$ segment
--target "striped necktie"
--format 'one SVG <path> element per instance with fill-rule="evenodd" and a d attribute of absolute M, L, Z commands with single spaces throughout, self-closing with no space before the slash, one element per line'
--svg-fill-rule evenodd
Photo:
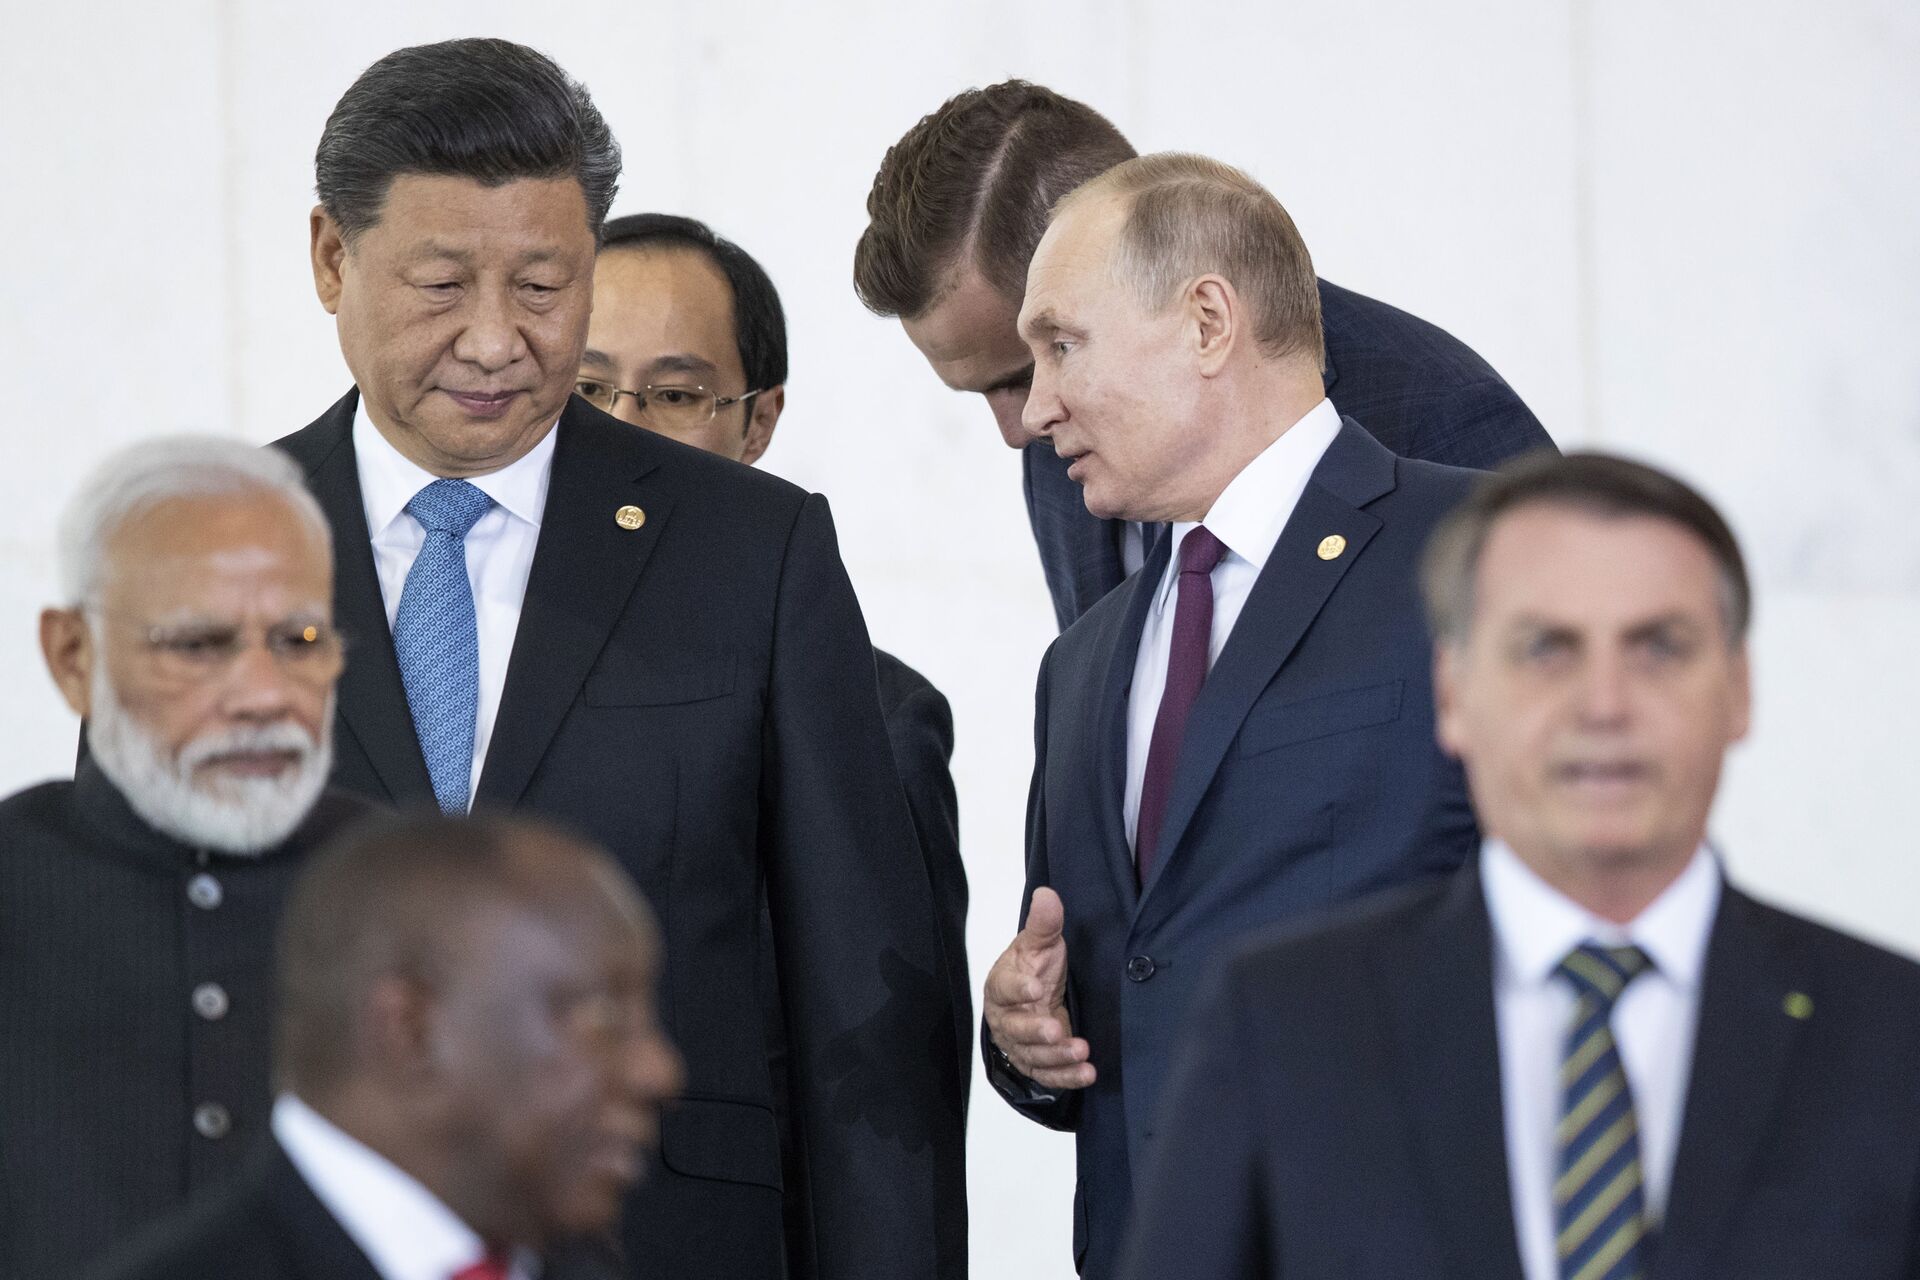
<path fill-rule="evenodd" d="M 1558 1167 L 1553 1192 L 1560 1280 L 1636 1280 L 1646 1274 L 1651 1253 L 1635 1114 L 1631 1092 L 1612 1032 L 1611 1017 L 1615 1002 L 1634 977 L 1650 968 L 1649 958 L 1636 946 L 1608 948 L 1588 942 L 1571 951 L 1556 971 L 1570 983 L 1577 999 L 1559 1075 L 1563 1104 L 1557 1131 Z"/>

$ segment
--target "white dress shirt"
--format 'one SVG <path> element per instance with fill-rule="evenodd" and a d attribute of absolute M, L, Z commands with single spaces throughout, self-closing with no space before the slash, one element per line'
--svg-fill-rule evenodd
<path fill-rule="evenodd" d="M 1341 429 L 1341 418 L 1329 400 L 1323 399 L 1236 474 L 1207 513 L 1203 524 L 1228 550 L 1212 573 L 1213 603 L 1208 670 L 1218 658 L 1257 579 L 1319 461 Z M 1165 688 L 1176 608 L 1179 555 L 1184 538 L 1197 522 L 1175 522 L 1169 531 L 1170 557 L 1143 626 L 1127 710 L 1127 752 L 1124 821 L 1129 846 L 1134 844 L 1152 730 Z"/>
<path fill-rule="evenodd" d="M 483 1257 L 486 1247 L 479 1236 L 419 1181 L 330 1122 L 294 1095 L 285 1092 L 277 1097 L 271 1115 L 272 1132 L 305 1182 L 385 1280 L 446 1280 Z M 509 1272 L 511 1280 L 530 1280 L 532 1259 L 517 1256 Z"/>
<path fill-rule="evenodd" d="M 496 718 L 545 507 L 557 432 L 551 429 L 535 447 L 517 461 L 491 474 L 468 478 L 495 503 L 470 530 L 464 542 L 469 579 L 474 593 L 478 639 L 478 698 L 469 796 L 477 785 Z M 369 420 L 363 397 L 356 413 L 353 436 L 361 494 L 389 628 L 394 624 L 407 576 L 425 540 L 425 530 L 404 508 L 420 490 L 438 478 L 403 456 Z"/>
<path fill-rule="evenodd" d="M 1495 940 L 1494 979 L 1507 1159 L 1517 1239 L 1526 1280 L 1559 1280 L 1552 1187 L 1558 1172 L 1557 1127 L 1563 1100 L 1558 1074 L 1576 1001 L 1571 986 L 1553 973 L 1568 953 L 1587 940 L 1606 946 L 1637 945 L 1653 964 L 1630 982 L 1613 1007 L 1612 1030 L 1634 1102 L 1645 1204 L 1653 1224 L 1664 1217 L 1691 1066 L 1705 953 L 1721 894 L 1721 875 L 1713 855 L 1703 846 L 1676 880 L 1632 922 L 1624 927 L 1597 917 L 1547 884 L 1501 841 L 1488 840 L 1481 853 L 1482 882 Z"/>

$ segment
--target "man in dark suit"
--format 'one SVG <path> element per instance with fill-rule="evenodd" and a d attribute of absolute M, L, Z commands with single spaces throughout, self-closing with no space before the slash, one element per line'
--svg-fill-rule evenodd
<path fill-rule="evenodd" d="M 1256 926 L 1329 906 L 1381 886 L 1456 868 L 1478 841 L 1461 774 L 1433 743 L 1428 642 L 1418 606 L 1415 565 L 1428 531 L 1469 488 L 1470 472 L 1397 458 L 1328 403 L 1321 390 L 1317 295 L 1308 253 L 1279 202 L 1239 171 L 1197 156 L 1145 156 L 1112 169 L 1064 202 L 1034 258 L 1020 324 L 1036 360 L 1027 420 L 1068 459 L 1090 509 L 1105 517 L 1171 522 L 1172 532 L 1133 579 L 1082 617 L 1051 647 L 1040 672 L 1028 849 L 1028 908 L 1021 933 L 986 978 L 988 1079 L 1020 1111 L 1078 1136 L 1077 1254 L 1085 1275 L 1110 1276 L 1164 1077 L 1192 996 L 1230 940 Z"/>
<path fill-rule="evenodd" d="M 341 841 L 316 859 L 289 902 L 279 947 L 276 1071 L 283 1089 L 273 1106 L 271 1134 L 239 1181 L 151 1231 L 103 1269 L 117 1280 L 296 1280 L 512 1279 L 611 1276 L 588 1246 L 617 1223 L 623 1191 L 642 1173 L 641 1155 L 658 1137 L 661 1104 L 680 1089 L 681 1064 L 657 1017 L 658 932 L 627 876 L 605 853 L 539 822 L 433 816 L 396 820 Z"/>
<path fill-rule="evenodd" d="M 1749 727 L 1748 584 L 1732 533 L 1704 498 L 1662 472 L 1600 454 L 1522 462 L 1492 480 L 1436 534 L 1426 580 L 1436 636 L 1440 736 L 1462 757 L 1489 838 L 1478 861 L 1447 881 L 1386 895 L 1335 923 L 1256 946 L 1228 964 L 1189 1032 L 1142 1187 L 1130 1277 L 1541 1280 L 1797 1280 L 1812 1276 L 1907 1280 L 1920 1274 L 1920 965 L 1755 901 L 1727 883 L 1705 833 L 1724 753 Z"/>
<path fill-rule="evenodd" d="M 606 225 L 595 267 L 594 308 L 575 392 L 584 400 L 627 422 L 750 466 L 765 453 L 784 408 L 788 364 L 786 323 L 780 297 L 769 275 L 750 254 L 694 218 L 645 212 L 613 219 Z M 881 709 L 934 895 L 955 1020 L 963 1098 L 972 1073 L 972 1013 L 965 952 L 968 887 L 958 839 L 957 799 L 949 767 L 955 735 L 948 701 L 924 676 L 897 658 L 875 647 Z M 763 924 L 768 1040 L 775 1048 L 775 1105 L 781 1120 L 789 1230 L 806 1222 L 806 1169 L 787 1133 L 785 1032 L 769 925 Z M 958 1239 L 966 1232 L 964 1195 L 944 1198 L 940 1210 Z M 963 1185 L 963 1168 L 949 1170 L 955 1186 Z M 809 1252 L 797 1244 L 789 1255 Z"/>
<path fill-rule="evenodd" d="M 1031 524 L 1062 631 L 1139 566 L 1157 535 L 1158 525 L 1090 514 L 1062 459 L 1021 418 L 1034 363 L 1014 327 L 1030 262 L 1053 204 L 1076 186 L 1137 154 L 1117 129 L 1094 109 L 1037 85 L 1014 80 L 958 94 L 922 120 L 887 151 L 867 199 L 870 222 L 856 249 L 854 279 L 860 299 L 878 315 L 900 317 L 906 333 L 948 387 L 984 396 L 1008 445 L 1022 450 L 1023 485 Z M 1447 332 L 1406 312 L 1320 280 L 1324 390 L 1336 406 L 1397 455 L 1480 469 L 1553 442 L 1519 397 L 1481 357 Z"/>
<path fill-rule="evenodd" d="M 544 57 L 503 41 L 458 41 L 396 52 L 368 69 L 337 106 L 320 143 L 312 245 L 316 290 L 338 325 L 356 389 L 284 444 L 335 521 L 339 615 L 358 643 L 340 689 L 338 781 L 396 804 L 515 809 L 559 817 L 612 850 L 654 904 L 665 934 L 667 1022 L 688 1063 L 688 1095 L 665 1120 L 661 1171 L 631 1200 L 624 1227 L 629 1253 L 656 1273 L 778 1276 L 783 1246 L 780 1152 L 756 982 L 761 895 L 768 901 L 781 971 L 797 1128 L 811 1175 L 816 1270 L 839 1277 L 958 1273 L 958 1242 L 936 1239 L 936 1207 L 963 1137 L 952 1016 L 929 888 L 881 720 L 871 651 L 822 498 L 623 423 L 571 396 L 586 336 L 596 241 L 618 172 L 617 150 L 584 91 Z"/>
<path fill-rule="evenodd" d="M 231 1176 L 268 1117 L 271 936 L 290 885 L 310 848 L 369 807 L 355 796 L 323 791 L 330 764 L 331 697 L 342 654 L 332 622 L 331 540 L 323 518 L 289 459 L 228 440 L 183 437 L 135 445 L 106 460 L 80 488 L 60 523 L 63 606 L 43 611 L 39 628 L 47 666 L 70 706 L 84 718 L 90 751 L 71 782 L 47 782 L 0 801 L 0 1274 L 12 1280 L 66 1280 L 115 1241 Z"/>

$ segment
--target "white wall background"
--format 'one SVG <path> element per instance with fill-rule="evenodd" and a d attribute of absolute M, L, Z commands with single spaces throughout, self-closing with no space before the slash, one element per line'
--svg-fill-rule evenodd
<path fill-rule="evenodd" d="M 964 839 L 976 905 L 969 938 L 977 982 L 1008 936 L 1017 902 L 1034 670 L 1053 628 L 1009 453 L 979 403 L 943 391 L 896 329 L 861 310 L 847 282 L 867 188 L 885 146 L 953 91 L 1019 73 L 1098 105 L 1143 149 L 1199 149 L 1250 168 L 1288 204 L 1326 276 L 1435 320 L 1471 343 L 1516 385 L 1561 442 L 1625 449 L 1676 467 L 1722 503 L 1746 542 L 1759 582 L 1757 736 L 1735 757 L 1716 822 L 1735 874 L 1753 888 L 1911 951 L 1920 951 L 1920 865 L 1909 823 L 1920 690 L 1920 164 L 1920 7 L 1907 0 L 1513 0 L 1196 3 L 593 0 L 576 4 L 192 1 L 8 3 L 0 57 L 0 388 L 0 668 L 13 672 L 0 731 L 0 789 L 69 770 L 75 729 L 39 668 L 33 617 L 53 593 L 51 522 L 85 467 L 115 445 L 155 432 L 210 429 L 264 442 L 310 421 L 346 387 L 346 375 L 304 260 L 313 148 L 331 105 L 362 67 L 397 45 L 494 33 L 542 47 L 589 85 L 624 146 L 628 168 L 615 212 L 663 209 L 705 217 L 762 259 L 783 291 L 794 339 L 788 415 L 765 466 L 833 497 L 847 559 L 877 640 L 929 674 L 955 705 Z M 1024 1123 L 977 1088 L 971 1174 L 976 1273 L 993 1278 L 1067 1274 L 1071 1141 Z"/>

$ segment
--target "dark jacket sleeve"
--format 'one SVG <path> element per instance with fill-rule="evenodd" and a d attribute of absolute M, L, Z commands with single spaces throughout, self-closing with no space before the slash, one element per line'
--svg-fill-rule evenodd
<path fill-rule="evenodd" d="M 791 1101 L 812 1204 L 813 1275 L 889 1280 L 904 1276 L 964 1276 L 964 1242 L 937 1228 L 942 1203 L 965 1195 L 951 1171 L 964 1168 L 963 1117 L 954 1065 L 952 1012 L 939 958 L 932 896 L 884 732 L 867 632 L 838 551 L 826 501 L 815 494 L 804 502 L 790 534 L 780 582 L 769 700 L 765 715 L 761 842 L 790 1052 Z"/>
<path fill-rule="evenodd" d="M 880 684 L 887 734 L 930 881 L 955 1020 L 963 1107 L 970 1083 L 972 1067 L 972 1010 L 966 948 L 966 920 L 970 894 L 959 844 L 957 795 L 949 768 L 955 739 L 949 702 L 935 687 L 894 659 L 879 654 Z"/>
<path fill-rule="evenodd" d="M 1228 968 L 1228 981 L 1216 983 L 1197 1005 L 1160 1106 L 1154 1145 L 1136 1182 L 1135 1210 L 1119 1274 L 1125 1280 L 1255 1280 L 1282 1275 L 1269 1261 L 1276 1254 L 1263 1210 L 1261 1143 L 1269 1122 L 1262 1116 L 1261 1090 L 1253 1078 L 1256 1066 L 1246 1030 L 1243 997 Z"/>
<path fill-rule="evenodd" d="M 1018 1071 L 995 1046 L 983 1015 L 980 1034 L 987 1078 L 994 1090 L 1017 1111 L 1048 1128 L 1070 1131 L 1077 1128 L 1080 1090 L 1051 1090 Z M 1027 877 L 1017 926 L 1023 929 L 1035 889 L 1049 885 L 1044 804 L 1048 676 L 1053 650 L 1051 646 L 1041 664 L 1036 693 L 1035 760 L 1028 807 Z M 1069 1013 L 1071 1006 L 1071 968 L 1069 980 Z"/>

